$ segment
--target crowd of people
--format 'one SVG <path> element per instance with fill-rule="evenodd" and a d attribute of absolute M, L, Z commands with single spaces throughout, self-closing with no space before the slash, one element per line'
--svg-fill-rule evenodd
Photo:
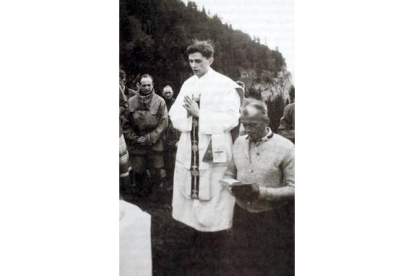
<path fill-rule="evenodd" d="M 172 190 L 172 217 L 189 229 L 186 239 L 191 241 L 196 248 L 198 259 L 205 269 L 198 271 L 196 275 L 227 275 L 226 267 L 231 266 L 237 270 L 237 275 L 294 275 L 294 193 L 295 189 L 294 158 L 295 125 L 294 112 L 294 86 L 290 91 L 291 103 L 285 107 L 278 129 L 274 131 L 268 127 L 272 119 L 268 115 L 266 103 L 257 99 L 245 98 L 245 83 L 236 82 L 213 69 L 214 49 L 207 41 L 196 41 L 187 48 L 188 61 L 194 75 L 184 82 L 176 98 L 171 85 L 163 86 L 160 97 L 154 90 L 155 76 L 144 74 L 138 77 L 135 89 L 126 87 L 126 73 L 121 70 L 119 75 L 120 85 L 120 197 L 130 193 L 145 197 L 151 195 L 154 189 Z M 176 275 L 195 275 L 188 266 L 183 263 Z M 230 238 L 234 240 L 231 250 L 223 250 Z M 188 252 L 182 250 L 182 261 Z M 228 234 L 231 228 L 232 235 Z"/>

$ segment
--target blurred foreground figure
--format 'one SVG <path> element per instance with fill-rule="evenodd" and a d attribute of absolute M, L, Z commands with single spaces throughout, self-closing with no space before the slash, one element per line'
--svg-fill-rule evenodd
<path fill-rule="evenodd" d="M 241 110 L 241 121 L 247 134 L 238 138 L 233 147 L 233 160 L 225 176 L 235 179 L 246 185 L 235 186 L 231 188 L 237 203 L 235 209 L 233 230 L 235 238 L 235 247 L 233 251 L 237 257 L 234 266 L 239 269 L 237 275 L 259 275 L 294 276 L 294 195 L 295 187 L 294 164 L 294 145 L 288 140 L 274 133 L 267 127 L 269 123 L 266 104 L 254 99 L 246 99 Z"/>
<path fill-rule="evenodd" d="M 136 206 L 121 200 L 120 201 L 119 209 L 120 213 L 119 232 L 120 238 L 119 242 L 120 246 L 119 250 L 120 256 L 120 276 L 152 276 L 152 270 L 151 239 L 151 216 L 148 214 L 142 211 Z"/>

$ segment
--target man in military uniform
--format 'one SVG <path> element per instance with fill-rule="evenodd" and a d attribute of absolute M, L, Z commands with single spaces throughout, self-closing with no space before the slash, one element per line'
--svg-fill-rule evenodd
<path fill-rule="evenodd" d="M 140 89 L 139 93 L 128 100 L 128 106 L 126 114 L 126 121 L 124 125 L 124 132 L 130 156 L 133 173 L 133 184 L 139 184 L 144 185 L 146 174 L 150 173 L 152 183 L 162 183 L 166 175 L 164 167 L 164 158 L 163 153 L 164 149 L 164 145 L 162 137 L 168 126 L 168 113 L 165 102 L 161 97 L 155 94 L 154 89 L 154 85 L 152 76 L 145 74 L 140 77 L 139 81 L 140 85 Z"/>

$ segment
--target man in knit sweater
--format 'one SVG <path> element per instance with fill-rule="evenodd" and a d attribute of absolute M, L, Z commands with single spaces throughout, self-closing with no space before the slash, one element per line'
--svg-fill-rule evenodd
<path fill-rule="evenodd" d="M 241 136 L 237 139 L 233 147 L 233 160 L 227 171 L 226 176 L 236 179 L 246 185 L 237 186 L 232 188 L 232 192 L 236 198 L 237 204 L 235 208 L 233 225 L 235 237 L 235 254 L 239 254 L 238 258 L 234 258 L 240 262 L 234 265 L 240 269 L 239 275 L 293 275 L 294 264 L 293 259 L 293 231 L 293 204 L 295 184 L 294 175 L 294 145 L 288 140 L 274 133 L 267 127 L 269 123 L 266 104 L 260 101 L 252 99 L 246 99 L 241 110 L 241 120 L 247 135 Z"/>

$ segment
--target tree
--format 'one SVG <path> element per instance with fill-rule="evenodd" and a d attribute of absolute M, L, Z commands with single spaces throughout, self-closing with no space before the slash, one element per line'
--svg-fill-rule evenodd
<path fill-rule="evenodd" d="M 252 39 L 249 35 L 238 30 L 234 30 L 231 24 L 224 24 L 217 14 L 211 17 L 210 11 L 206 11 L 204 6 L 200 12 L 195 2 L 189 1 L 187 6 L 180 0 L 120 0 L 120 62 L 128 75 L 147 73 L 153 74 L 157 84 L 172 82 L 175 87 L 180 87 L 183 81 L 193 74 L 187 63 L 186 49 L 193 39 L 204 40 L 211 40 L 215 47 L 215 61 L 213 65 L 214 69 L 234 79 L 240 79 L 242 72 L 254 72 L 254 81 L 267 81 L 276 77 L 286 64 L 282 55 L 278 50 L 271 50 L 265 45 L 260 44 L 260 39 L 256 37 Z"/>

